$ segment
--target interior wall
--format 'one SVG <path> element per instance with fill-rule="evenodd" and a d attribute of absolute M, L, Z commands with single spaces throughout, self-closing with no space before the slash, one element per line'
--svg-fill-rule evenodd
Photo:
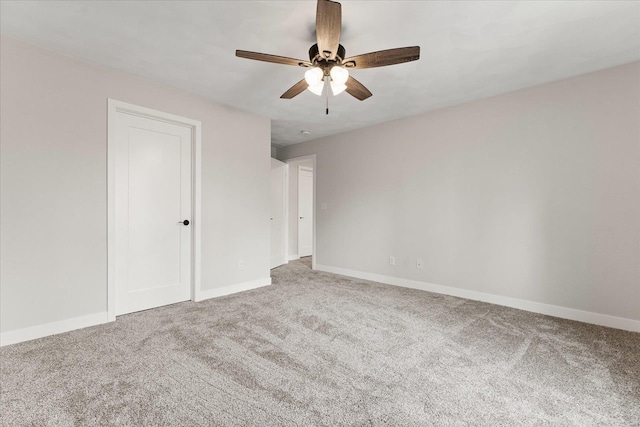
<path fill-rule="evenodd" d="M 640 320 L 640 109 L 640 63 L 636 62 L 479 101 L 322 139 L 280 148 L 277 154 L 283 159 L 316 153 L 317 202 L 327 207 L 316 212 L 316 260 L 319 265 L 406 279 L 630 319 Z M 417 258 L 424 260 L 423 270 L 416 269 Z M 389 256 L 396 257 L 396 266 L 389 265 Z"/>
<path fill-rule="evenodd" d="M 270 120 L 215 103 L 196 95 L 176 90 L 124 73 L 48 51 L 2 36 L 0 62 L 1 156 L 0 325 L 3 332 L 104 312 L 107 307 L 107 97 L 201 121 L 202 127 L 202 291 L 269 278 L 270 240 L 269 220 Z M 239 271 L 238 260 L 243 260 L 247 268 Z"/>
<path fill-rule="evenodd" d="M 288 203 L 289 207 L 288 214 L 289 221 L 288 228 L 288 246 L 289 258 L 290 260 L 298 258 L 298 179 L 298 167 L 301 166 L 313 169 L 313 160 L 306 159 L 298 161 L 292 160 L 287 162 L 289 165 L 289 184 Z"/>

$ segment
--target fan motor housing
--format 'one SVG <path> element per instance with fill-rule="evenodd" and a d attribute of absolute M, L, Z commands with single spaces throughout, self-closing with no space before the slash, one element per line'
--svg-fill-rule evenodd
<path fill-rule="evenodd" d="M 331 63 L 335 63 L 340 64 L 345 57 L 346 51 L 344 47 L 340 44 L 337 51 L 335 60 L 329 60 L 323 57 L 320 53 L 317 44 L 315 44 L 310 47 L 309 52 L 309 58 L 311 63 L 316 66 L 326 65 Z"/>

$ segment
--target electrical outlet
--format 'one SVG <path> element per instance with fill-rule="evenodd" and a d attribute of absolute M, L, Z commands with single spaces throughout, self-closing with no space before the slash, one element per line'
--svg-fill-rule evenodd
<path fill-rule="evenodd" d="M 424 261 L 421 259 L 417 259 L 416 262 L 416 268 L 420 270 L 423 270 L 424 266 Z"/>
<path fill-rule="evenodd" d="M 395 266 L 396 264 L 396 260 L 394 256 L 390 256 L 389 259 L 389 265 Z"/>
<path fill-rule="evenodd" d="M 243 260 L 239 260 L 238 263 L 238 269 L 240 270 L 244 270 L 246 267 L 245 261 Z"/>

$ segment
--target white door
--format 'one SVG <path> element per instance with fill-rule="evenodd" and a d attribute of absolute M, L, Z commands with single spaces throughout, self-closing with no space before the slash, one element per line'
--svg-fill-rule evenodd
<path fill-rule="evenodd" d="M 298 177 L 298 253 L 299 257 L 311 256 L 313 248 L 313 170 L 311 169 L 299 166 Z"/>
<path fill-rule="evenodd" d="M 287 164 L 271 158 L 271 215 L 270 219 L 271 227 L 271 269 L 287 263 L 286 250 L 286 199 L 285 195 L 286 175 Z"/>
<path fill-rule="evenodd" d="M 115 242 L 116 314 L 119 315 L 187 300 L 191 298 L 191 241 L 192 185 L 191 165 L 192 159 L 192 128 L 134 115 L 118 112 L 116 117 L 115 192 Z"/>

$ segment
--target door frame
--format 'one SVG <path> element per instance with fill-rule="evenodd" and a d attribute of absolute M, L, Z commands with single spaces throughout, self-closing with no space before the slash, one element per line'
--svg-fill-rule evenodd
<path fill-rule="evenodd" d="M 313 214 L 312 231 L 313 229 L 312 236 L 313 240 L 312 247 L 312 269 L 315 270 L 317 262 L 317 236 L 316 232 L 317 214 L 317 205 L 316 201 L 317 197 L 317 169 L 316 154 L 311 154 L 302 156 L 289 158 L 281 160 L 287 163 L 290 163 L 307 160 L 312 160 L 313 166 L 313 190 L 312 201 L 313 199 L 312 208 Z"/>
<path fill-rule="evenodd" d="M 302 171 L 309 172 L 312 174 L 312 193 L 316 193 L 314 184 L 315 178 L 315 174 L 314 169 L 306 166 L 298 165 L 298 191 L 297 200 L 298 206 L 297 225 L 298 223 L 297 232 L 297 236 L 298 258 L 302 257 L 300 254 L 300 243 L 301 239 L 300 226 L 300 175 Z M 314 237 L 312 234 L 312 252 L 311 256 L 313 261 L 314 249 L 313 242 Z M 312 216 L 316 216 L 313 207 L 313 194 L 312 195 Z M 312 218 L 312 229 L 313 227 L 313 222 L 314 218 Z"/>
<path fill-rule="evenodd" d="M 283 185 L 283 204 L 282 208 L 283 214 L 283 254 L 282 256 L 283 262 L 281 265 L 287 264 L 289 260 L 288 258 L 289 218 L 288 207 L 289 201 L 289 164 L 280 160 L 273 158 L 271 158 L 273 165 L 273 161 L 278 161 L 276 162 L 281 163 L 284 170 Z"/>
<path fill-rule="evenodd" d="M 191 301 L 199 301 L 201 274 L 201 158 L 202 146 L 201 137 L 202 123 L 198 121 L 167 113 L 108 98 L 107 115 L 108 132 L 107 139 L 107 305 L 108 321 L 116 321 L 116 295 L 115 264 L 116 258 L 115 247 L 116 235 L 115 231 L 116 219 L 115 211 L 116 195 L 115 189 L 116 185 L 116 118 L 119 113 L 123 113 L 191 128 L 192 142 L 191 158 L 192 168 L 192 191 L 191 264 Z"/>

